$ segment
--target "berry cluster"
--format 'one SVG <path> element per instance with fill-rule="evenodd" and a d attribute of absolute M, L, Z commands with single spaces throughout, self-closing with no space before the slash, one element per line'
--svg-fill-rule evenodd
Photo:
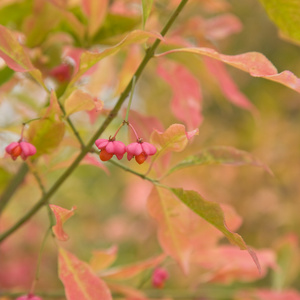
<path fill-rule="evenodd" d="M 147 142 L 143 142 L 143 139 L 138 137 L 136 132 L 133 127 L 130 123 L 124 121 L 113 137 L 111 137 L 108 139 L 96 139 L 95 144 L 101 152 L 99 156 L 102 161 L 106 161 L 110 159 L 115 155 L 119 160 L 123 158 L 124 155 L 127 151 L 127 159 L 130 161 L 134 156 L 137 163 L 141 164 L 150 156 L 156 154 L 156 148 L 151 144 Z M 126 123 L 134 132 L 136 136 L 137 140 L 136 142 L 132 143 L 127 146 L 121 141 L 116 141 L 115 138 L 119 130 Z"/>
<path fill-rule="evenodd" d="M 127 158 L 129 161 L 134 157 L 137 162 L 141 164 L 150 156 L 155 154 L 157 150 L 153 145 L 147 142 L 143 142 L 143 139 L 138 136 L 134 128 L 129 122 L 123 121 L 123 122 L 113 137 L 111 137 L 108 139 L 98 139 L 94 142 L 100 151 L 100 155 L 99 156 L 102 161 L 107 161 L 115 155 L 119 160 L 123 158 L 124 154 L 127 153 Z M 5 149 L 8 154 L 15 160 L 20 156 L 24 161 L 28 157 L 33 155 L 37 152 L 35 146 L 23 140 L 23 135 L 24 125 L 23 127 L 21 137 L 19 141 L 10 143 Z M 136 142 L 132 143 L 126 146 L 123 142 L 115 140 L 117 134 L 121 127 L 127 124 L 133 131 L 137 139 Z"/>

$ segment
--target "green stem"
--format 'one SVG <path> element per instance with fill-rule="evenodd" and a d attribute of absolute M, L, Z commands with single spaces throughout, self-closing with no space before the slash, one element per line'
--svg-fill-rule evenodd
<path fill-rule="evenodd" d="M 23 181 L 29 169 L 26 163 L 23 163 L 19 169 L 17 173 L 10 182 L 9 184 L 4 191 L 0 199 L 0 214 L 4 209 L 12 196 L 19 186 Z"/>
<path fill-rule="evenodd" d="M 114 160 L 109 160 L 109 162 L 118 167 L 122 169 L 127 172 L 129 172 L 138 176 L 145 180 L 147 180 L 155 184 L 157 184 L 157 180 L 146 176 L 143 174 L 135 171 L 118 162 Z"/>
<path fill-rule="evenodd" d="M 81 137 L 78 132 L 73 123 L 70 119 L 68 115 L 66 118 L 66 120 L 68 124 L 72 130 L 74 134 L 79 142 L 81 146 L 82 149 L 83 147 L 84 149 L 85 145 Z M 66 116 L 66 112 L 63 106 L 60 102 L 61 101 L 57 101 L 62 112 L 64 116 Z"/>
<path fill-rule="evenodd" d="M 42 254 L 43 253 L 46 241 L 52 229 L 52 227 L 49 227 L 47 230 L 45 235 L 42 241 L 42 243 L 39 251 L 37 263 L 35 278 L 30 289 L 30 294 L 34 294 L 35 287 L 38 281 L 39 281 L 40 267 L 41 262 Z"/>
<path fill-rule="evenodd" d="M 51 197 L 56 191 L 72 173 L 92 147 L 95 141 L 105 130 L 111 122 L 117 115 L 122 105 L 128 96 L 132 88 L 134 77 L 138 80 L 147 64 L 154 55 L 154 52 L 162 40 L 156 39 L 152 46 L 148 49 L 146 53 L 144 58 L 136 71 L 133 77 L 123 92 L 120 96 L 116 104 L 109 114 L 100 127 L 92 137 L 85 147 L 83 147 L 80 153 L 71 165 L 57 180 L 53 185 L 31 209 L 9 229 L 0 235 L 0 243 L 4 240 L 19 228 L 26 222 L 36 213 L 37 213 L 44 204 L 46 204 Z M 182 0 L 178 7 L 171 16 L 169 20 L 161 32 L 161 35 L 164 36 L 167 32 L 177 17 L 180 12 L 189 0 Z"/>
<path fill-rule="evenodd" d="M 136 79 L 135 75 L 132 80 L 132 84 L 130 96 L 126 112 L 125 121 L 125 122 L 129 123 L 128 122 L 129 113 L 131 105 L 134 92 L 135 88 Z"/>

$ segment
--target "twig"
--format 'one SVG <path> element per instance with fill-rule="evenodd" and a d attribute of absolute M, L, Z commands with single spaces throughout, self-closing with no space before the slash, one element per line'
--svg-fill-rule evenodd
<path fill-rule="evenodd" d="M 80 153 L 71 165 L 58 179 L 53 185 L 31 209 L 18 221 L 10 228 L 6 231 L 0 235 L 0 243 L 4 240 L 19 228 L 33 216 L 44 205 L 64 182 L 72 173 L 92 147 L 95 141 L 105 130 L 111 122 L 117 115 L 122 105 L 128 96 L 131 90 L 134 76 L 137 82 L 147 64 L 154 55 L 154 52 L 162 40 L 156 39 L 152 46 L 148 49 L 141 63 L 127 86 L 124 91 L 120 96 L 116 104 L 95 134 L 92 137 L 85 147 L 83 147 Z M 161 32 L 161 35 L 164 36 L 167 32 L 177 17 L 180 12 L 189 0 L 182 0 L 178 7 L 171 16 L 169 20 Z"/>

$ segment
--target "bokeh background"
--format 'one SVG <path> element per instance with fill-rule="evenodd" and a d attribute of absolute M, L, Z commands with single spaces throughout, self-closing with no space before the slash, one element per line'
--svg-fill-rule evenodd
<path fill-rule="evenodd" d="M 300 289 L 300 255 L 298 241 L 300 230 L 300 186 L 298 182 L 300 175 L 300 107 L 299 94 L 279 84 L 251 76 L 233 68 L 227 67 L 237 85 L 257 109 L 255 113 L 236 107 L 226 99 L 211 75 L 207 74 L 200 59 L 182 55 L 174 56 L 171 60 L 184 63 L 200 82 L 203 94 L 202 111 L 204 119 L 199 129 L 199 136 L 195 137 L 184 152 L 173 154 L 171 165 L 207 147 L 225 145 L 248 151 L 271 168 L 273 177 L 262 169 L 251 166 L 201 166 L 182 170 L 173 175 L 166 181 L 171 185 L 197 189 L 206 199 L 232 205 L 243 221 L 238 231 L 247 243 L 256 249 L 269 248 L 277 254 L 278 271 L 271 270 L 260 280 L 245 282 L 235 281 L 228 284 L 197 282 L 185 277 L 173 261 L 168 260 L 166 265 L 173 274 L 165 286 L 169 290 L 188 291 L 200 286 L 203 292 L 201 299 L 230 299 L 243 289 Z M 106 162 L 105 169 L 81 164 L 52 198 L 52 203 L 68 208 L 77 207 L 76 213 L 68 222 L 65 227 L 70 237 L 69 241 L 64 243 L 64 247 L 72 250 L 83 260 L 88 261 L 93 250 L 118 245 L 119 253 L 115 265 L 126 264 L 145 259 L 161 252 L 156 236 L 156 226 L 146 211 L 146 201 L 151 189 L 151 184 Z M 300 77 L 299 46 L 280 38 L 276 27 L 268 18 L 258 0 L 242 0 L 216 1 L 216 6 L 209 9 L 208 1 L 198 1 L 194 0 L 179 18 L 173 30 L 193 16 L 199 15 L 205 19 L 224 13 L 232 13 L 238 17 L 242 25 L 241 31 L 212 43 L 222 53 L 230 55 L 253 51 L 261 52 L 277 67 L 278 71 L 289 70 Z M 1 245 L 0 260 L 0 289 L 28 290 L 34 276 L 38 251 L 48 224 L 47 210 L 43 209 L 20 230 Z M 22 121 L 37 116 L 47 101 L 46 95 L 25 76 L 13 75 L 17 80 L 13 88 L 2 91 L 0 98 L 0 113 L 2 158 L 0 164 L 0 191 L 4 189 L 21 162 L 13 162 L 4 156 L 3 148 L 6 142 L 19 134 Z M 172 90 L 156 73 L 156 62 L 151 62 L 137 85 L 132 108 L 145 115 L 157 118 L 165 128 L 179 121 L 169 112 Z M 94 77 L 88 78 L 89 89 L 104 102 L 106 110 L 113 107 L 120 79 L 119 73 L 129 53 L 124 50 L 117 56 L 108 59 L 100 65 L 95 83 L 90 83 Z M 1 230 L 7 228 L 40 198 L 41 193 L 33 176 L 28 175 L 11 200 L 0 219 Z M 61 145 L 50 155 L 41 158 L 37 168 L 45 185 L 50 186 L 64 170 L 65 165 L 59 163 L 71 159 L 76 151 L 72 134 L 68 132 Z M 41 263 L 39 290 L 61 290 L 62 286 L 57 277 L 57 250 L 55 241 L 48 239 Z M 0 23 L 10 28 L 19 30 L 31 10 L 20 12 L 30 1 L 13 1 L 16 8 L 10 22 L 5 16 L 10 4 L 0 4 Z M 84 140 L 88 140 L 104 118 L 105 113 L 99 115 L 96 121 L 92 124 L 87 113 L 83 112 L 71 116 Z M 176 2 L 160 1 L 154 5 L 158 14 L 148 21 L 156 30 L 172 10 Z M 44 70 L 52 68 L 60 59 L 60 49 L 51 52 L 44 39 L 36 48 L 46 52 L 45 57 L 55 54 L 55 60 L 43 65 Z M 122 120 L 120 115 L 105 132 L 106 137 L 114 133 Z M 147 166 L 137 166 L 129 161 L 128 166 L 142 173 L 147 170 Z M 119 140 L 127 141 L 131 138 L 125 128 L 120 133 Z M 131 280 L 130 284 L 137 285 L 147 274 Z M 133 12 L 138 1 L 122 1 L 126 4 L 133 4 Z M 71 6 L 81 17 L 75 0 Z M 143 288 L 151 289 L 151 281 L 147 280 Z M 129 29 L 141 26 L 137 20 Z M 14 132 L 15 136 L 7 138 L 7 131 Z M 41 63 L 40 54 L 36 49 L 37 62 Z"/>

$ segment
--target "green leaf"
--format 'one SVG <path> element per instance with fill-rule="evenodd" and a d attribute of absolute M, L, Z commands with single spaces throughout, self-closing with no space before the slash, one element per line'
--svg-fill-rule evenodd
<path fill-rule="evenodd" d="M 26 18 L 31 12 L 33 1 L 31 0 L 27 0 L 25 1 L 20 1 L 7 5 L 6 5 L 0 9 L 0 24 L 5 26 L 9 25 L 11 27 L 18 29 L 20 29 L 23 22 L 24 18 Z"/>
<path fill-rule="evenodd" d="M 260 0 L 271 20 L 277 25 L 284 35 L 291 39 L 295 41 L 300 42 L 300 1 L 296 0 Z"/>
<path fill-rule="evenodd" d="M 247 246 L 243 239 L 240 235 L 229 230 L 226 225 L 223 211 L 218 203 L 213 202 L 205 200 L 202 196 L 195 191 L 188 190 L 184 190 L 180 188 L 171 188 L 170 190 L 185 204 L 197 214 L 215 227 L 223 233 L 228 239 L 231 243 L 238 246 L 242 250 L 247 250 L 251 256 L 260 271 L 260 265 L 257 258 L 256 254 Z"/>
<path fill-rule="evenodd" d="M 28 138 L 29 142 L 35 146 L 37 150 L 36 157 L 43 154 L 48 154 L 55 150 L 63 139 L 65 131 L 65 125 L 63 122 L 46 119 L 42 119 L 37 121 L 32 122 L 28 131 Z"/>
<path fill-rule="evenodd" d="M 142 0 L 143 17 L 143 30 L 145 27 L 145 25 L 148 18 L 150 14 L 153 2 L 153 0 Z"/>
<path fill-rule="evenodd" d="M 150 38 L 164 39 L 159 33 L 148 32 L 140 30 L 136 30 L 131 32 L 120 42 L 116 45 L 106 49 L 101 52 L 93 52 L 87 51 L 83 53 L 80 58 L 80 63 L 78 71 L 72 79 L 70 83 L 70 86 L 76 82 L 84 73 L 101 60 L 108 56 L 115 54 L 123 48 L 132 44 L 138 43 L 142 43 L 146 42 Z"/>
<path fill-rule="evenodd" d="M 136 27 L 140 22 L 140 18 L 111 14 L 107 14 L 106 17 L 99 30 L 95 35 L 93 39 L 93 43 L 96 44 L 103 43 L 115 37 L 129 32 L 135 29 Z"/>
<path fill-rule="evenodd" d="M 4 67 L 4 68 L 0 70 L 0 86 L 4 84 L 6 82 L 13 76 L 15 72 L 11 69 L 7 67 Z"/>
<path fill-rule="evenodd" d="M 226 225 L 223 211 L 221 207 L 218 203 L 213 202 L 203 199 L 201 195 L 194 191 L 186 191 L 182 189 L 178 188 L 171 188 L 171 190 L 177 197 L 193 211 L 202 218 L 211 224 L 222 232 L 232 244 L 237 245 L 242 250 L 247 250 L 251 256 L 257 267 L 259 271 L 261 270 L 260 265 L 258 259 L 256 255 L 246 244 L 242 237 L 238 234 L 229 230 Z"/>
<path fill-rule="evenodd" d="M 190 156 L 176 165 L 167 172 L 166 176 L 178 170 L 188 167 L 203 165 L 215 164 L 230 165 L 237 166 L 246 165 L 250 165 L 262 168 L 272 175 L 273 175 L 272 171 L 266 165 L 262 163 L 254 157 L 248 152 L 225 146 L 218 146 L 204 149 L 196 155 Z"/>

